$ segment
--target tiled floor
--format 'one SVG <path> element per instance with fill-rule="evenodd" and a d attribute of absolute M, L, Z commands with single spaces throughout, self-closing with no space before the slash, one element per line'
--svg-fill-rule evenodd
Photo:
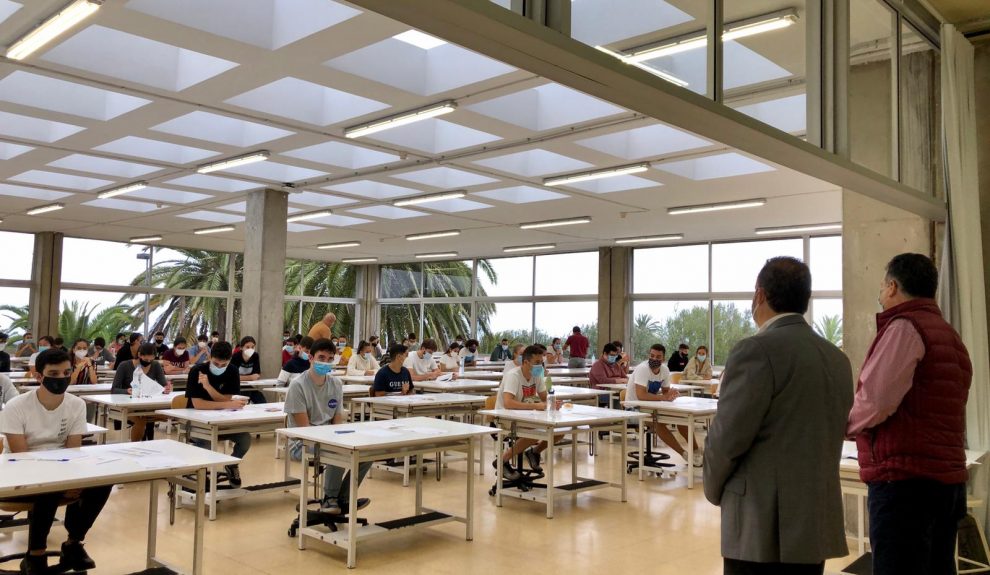
<path fill-rule="evenodd" d="M 618 490 L 608 489 L 559 500 L 554 520 L 545 519 L 542 505 L 508 498 L 500 509 L 487 492 L 494 478 L 491 467 L 475 486 L 475 541 L 465 541 L 463 525 L 456 523 L 406 532 L 399 536 L 363 542 L 358 547 L 358 569 L 384 575 L 494 573 L 518 570 L 558 573 L 603 573 L 648 572 L 654 575 L 692 574 L 705 575 L 722 573 L 719 546 L 719 511 L 705 500 L 700 485 L 688 491 L 683 475 L 673 479 L 648 478 L 643 483 L 630 476 L 628 502 L 620 503 Z M 317 573 L 344 568 L 345 551 L 312 541 L 303 552 L 287 534 L 297 500 L 296 492 L 270 494 L 221 503 L 218 518 L 205 528 L 205 572 L 212 574 L 280 574 Z M 95 574 L 121 574 L 142 570 L 147 533 L 147 483 L 118 486 L 88 539 L 87 548 L 100 565 Z M 362 514 L 372 521 L 386 520 L 413 513 L 413 487 L 402 488 L 400 476 L 374 470 L 360 492 L 374 501 Z M 175 526 L 168 526 L 167 500 L 163 488 L 160 500 L 159 553 L 166 558 L 189 566 L 193 521 L 191 510 L 178 510 Z M 430 473 L 424 487 L 425 505 L 462 512 L 464 503 L 464 462 L 452 463 L 439 484 Z M 256 440 L 241 469 L 245 485 L 280 480 L 283 462 L 274 460 L 271 436 Z M 593 463 L 596 477 L 618 481 L 620 449 L 617 444 L 604 444 L 597 458 L 588 457 L 586 448 L 579 450 L 579 473 L 588 473 Z M 23 550 L 27 533 L 0 535 L 0 554 Z M 828 570 L 837 571 L 852 561 L 852 556 L 828 562 Z M 49 541 L 53 549 L 64 539 L 64 531 L 56 526 Z M 558 453 L 558 461 L 569 463 L 570 451 Z M 560 465 L 564 473 L 569 473 L 570 465 Z"/>

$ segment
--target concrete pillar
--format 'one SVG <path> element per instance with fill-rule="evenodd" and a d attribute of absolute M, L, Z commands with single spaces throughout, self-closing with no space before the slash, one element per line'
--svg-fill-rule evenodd
<path fill-rule="evenodd" d="M 601 354 L 601 347 L 607 342 L 619 340 L 631 347 L 631 301 L 629 296 L 632 283 L 632 249 L 625 247 L 607 247 L 599 249 L 598 335 L 598 349 L 594 350 L 597 356 Z"/>
<path fill-rule="evenodd" d="M 263 378 L 272 378 L 278 375 L 281 365 L 281 338 L 283 326 L 287 232 L 287 193 L 278 190 L 267 189 L 251 192 L 248 196 L 247 203 L 241 313 L 241 334 L 255 337 L 261 362 Z"/>
<path fill-rule="evenodd" d="M 32 270 L 32 281 L 29 306 L 32 330 L 36 339 L 44 335 L 58 336 L 58 325 L 60 310 L 61 271 L 62 263 L 63 234 L 52 232 L 35 233 L 34 256 Z"/>
<path fill-rule="evenodd" d="M 378 308 L 379 276 L 379 265 L 367 265 L 362 267 L 358 276 L 359 286 L 360 317 L 357 326 L 359 331 L 358 338 L 367 341 L 373 334 L 381 337 L 380 330 L 380 312 Z"/>
<path fill-rule="evenodd" d="M 891 258 L 899 253 L 914 252 L 932 256 L 931 226 L 928 220 L 895 207 L 871 199 L 849 190 L 843 190 L 843 347 L 852 364 L 855 378 L 857 377 L 876 331 L 875 315 L 879 310 L 877 298 L 886 265 Z"/>

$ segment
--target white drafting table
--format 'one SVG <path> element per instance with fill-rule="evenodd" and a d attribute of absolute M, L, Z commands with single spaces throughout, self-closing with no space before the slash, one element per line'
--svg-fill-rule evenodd
<path fill-rule="evenodd" d="M 185 429 L 184 435 L 186 442 L 191 438 L 208 440 L 213 451 L 221 447 L 222 435 L 242 432 L 252 434 L 274 431 L 285 426 L 284 403 L 266 403 L 264 404 L 248 404 L 242 409 L 199 410 L 191 408 L 181 409 L 159 409 L 156 413 L 178 422 L 179 427 Z M 274 491 L 283 491 L 296 486 L 299 482 L 286 477 L 284 481 L 265 485 L 220 490 L 213 487 L 217 485 L 217 469 L 210 469 L 208 500 L 210 521 L 216 519 L 217 501 L 224 499 L 232 499 L 252 494 L 266 493 Z M 186 497 L 180 492 L 180 498 Z"/>
<path fill-rule="evenodd" d="M 502 370 L 497 371 L 491 370 L 476 370 L 469 373 L 465 373 L 465 377 L 475 380 L 480 380 L 501 381 L 503 374 Z"/>
<path fill-rule="evenodd" d="M 554 499 L 587 491 L 612 487 L 620 489 L 622 502 L 626 502 L 626 484 L 625 461 L 619 457 L 621 481 L 617 484 L 578 476 L 575 435 L 589 430 L 593 433 L 600 431 L 619 431 L 621 438 L 621 453 L 627 452 L 627 442 L 624 430 L 628 421 L 646 418 L 645 414 L 630 411 L 616 410 L 575 404 L 572 408 L 552 412 L 529 410 L 496 409 L 478 411 L 479 415 L 491 417 L 499 429 L 499 462 L 502 458 L 505 446 L 504 439 L 509 435 L 547 441 L 552 447 L 555 434 L 571 434 L 571 483 L 554 486 L 554 465 L 553 448 L 548 448 L 546 462 L 546 487 L 523 491 L 516 488 L 503 488 L 500 470 L 496 475 L 496 505 L 501 507 L 503 495 L 531 501 L 545 502 L 547 519 L 554 517 Z"/>
<path fill-rule="evenodd" d="M 688 455 L 686 464 L 688 489 L 693 489 L 695 474 L 693 464 L 695 429 L 696 424 L 710 425 L 717 411 L 717 400 L 704 398 L 690 397 L 679 397 L 672 401 L 649 401 L 627 400 L 622 404 L 628 408 L 634 408 L 649 414 L 654 425 L 667 424 L 684 425 L 688 427 L 687 448 Z M 641 482 L 644 478 L 645 430 L 644 421 L 640 420 L 639 433 L 640 457 L 639 478 Z"/>
<path fill-rule="evenodd" d="M 112 383 L 98 383 L 96 384 L 90 384 L 72 385 L 68 386 L 66 392 L 75 395 L 79 396 L 103 394 L 109 394 L 112 387 Z M 20 385 L 18 390 L 23 393 L 35 390 L 39 387 L 33 379 L 34 385 Z"/>
<path fill-rule="evenodd" d="M 486 380 L 470 379 L 470 374 L 465 374 L 469 377 L 440 381 L 434 380 L 415 382 L 414 388 L 427 393 L 471 393 L 485 395 L 492 395 L 497 388 L 499 384 L 490 380 Z"/>
<path fill-rule="evenodd" d="M 677 391 L 682 395 L 693 396 L 698 392 L 703 390 L 702 386 L 690 384 L 679 384 L 670 384 L 670 389 Z M 624 390 L 628 389 L 628 384 L 602 384 L 600 388 L 613 391 L 617 394 Z"/>
<path fill-rule="evenodd" d="M 463 517 L 423 507 L 422 478 L 422 466 L 416 466 L 415 515 L 405 518 L 359 527 L 357 523 L 358 469 L 360 463 L 422 455 L 439 451 L 463 451 L 470 461 L 474 456 L 474 450 L 479 439 L 491 433 L 488 427 L 424 417 L 413 417 L 399 420 L 386 420 L 277 430 L 286 437 L 302 441 L 305 447 L 313 446 L 318 466 L 322 461 L 343 468 L 350 473 L 350 498 L 347 508 L 353 511 L 349 516 L 346 530 L 335 532 L 307 526 L 307 474 L 303 473 L 302 484 L 300 490 L 298 543 L 299 549 L 305 549 L 305 538 L 310 537 L 347 549 L 347 566 L 352 569 L 356 564 L 356 547 L 359 540 L 386 535 L 410 527 L 424 527 L 455 521 L 465 523 L 465 540 L 473 540 L 474 473 L 466 473 L 466 509 Z M 303 448 L 302 453 L 302 468 L 307 469 L 310 449 Z"/>
<path fill-rule="evenodd" d="M 340 375 L 342 376 L 338 376 L 344 383 L 349 384 L 362 384 L 368 386 L 372 385 L 374 382 L 375 376 L 370 376 L 366 375 L 356 376 Z"/>
<path fill-rule="evenodd" d="M 170 407 L 174 397 L 185 395 L 180 391 L 174 391 L 168 394 L 149 397 L 135 398 L 127 394 L 101 394 L 80 396 L 88 403 L 97 405 L 97 425 L 104 427 L 109 427 L 108 422 L 113 421 L 120 421 L 123 440 L 127 442 L 127 417 L 142 416 L 153 416 L 156 410 Z"/>
<path fill-rule="evenodd" d="M 588 376 L 590 372 L 590 367 L 580 368 L 556 367 L 552 366 L 546 372 L 552 377 L 560 376 L 565 377 L 575 377 Z"/>
<path fill-rule="evenodd" d="M 151 568 L 160 566 L 175 569 L 156 556 L 158 505 L 158 481 L 163 480 L 195 490 L 196 510 L 194 525 L 192 573 L 196 575 L 203 573 L 203 528 L 205 477 L 208 470 L 238 462 L 236 458 L 165 439 L 130 445 L 101 445 L 70 449 L 0 455 L 0 469 L 17 469 L 16 473 L 0 473 L 0 498 L 12 498 L 107 485 L 150 481 L 146 567 Z M 29 461 L 31 458 L 48 459 L 66 457 L 70 461 Z M 189 474 L 196 474 L 195 480 L 183 478 Z"/>

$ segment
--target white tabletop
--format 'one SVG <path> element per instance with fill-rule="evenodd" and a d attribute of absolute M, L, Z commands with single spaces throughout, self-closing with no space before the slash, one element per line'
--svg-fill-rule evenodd
<path fill-rule="evenodd" d="M 275 422 L 281 421 L 285 419 L 284 403 L 266 403 L 264 404 L 248 404 L 243 409 L 235 410 L 231 409 L 209 410 L 185 409 L 166 409 L 156 410 L 156 413 L 174 419 L 209 425 L 223 423 L 232 423 L 241 424 Z"/>
<path fill-rule="evenodd" d="M 480 415 L 497 418 L 508 421 L 512 421 L 557 427 L 568 427 L 601 423 L 606 423 L 610 421 L 640 419 L 647 415 L 631 411 L 618 410 L 575 404 L 573 407 L 552 412 L 529 410 L 496 409 L 478 411 Z"/>
<path fill-rule="evenodd" d="M 250 388 L 255 389 L 266 388 L 280 385 L 280 382 L 276 379 L 257 379 L 259 380 L 247 381 L 240 381 L 240 388 Z"/>
<path fill-rule="evenodd" d="M 498 384 L 490 380 L 479 380 L 466 378 L 453 380 L 437 381 L 436 380 L 415 382 L 415 388 L 424 391 L 456 392 L 457 391 L 489 391 L 497 388 Z"/>
<path fill-rule="evenodd" d="M 129 406 L 133 406 L 149 408 L 170 406 L 173 398 L 179 396 L 183 396 L 185 392 L 181 391 L 173 391 L 172 393 L 149 397 L 135 398 L 126 394 L 115 394 L 89 395 L 81 396 L 85 401 L 114 407 Z"/>
<path fill-rule="evenodd" d="M 0 455 L 0 467 L 6 471 L 0 474 L 0 497 L 6 498 L 99 485 L 134 482 L 171 475 L 182 475 L 204 467 L 213 467 L 238 463 L 237 458 L 188 445 L 172 440 L 165 439 L 131 444 L 109 444 L 67 449 Z"/>
<path fill-rule="evenodd" d="M 95 384 L 69 385 L 67 388 L 67 393 L 78 395 L 89 394 L 106 394 L 110 392 L 112 388 L 112 383 L 99 383 Z M 18 387 L 20 387 L 22 391 L 29 391 L 37 389 L 39 385 L 23 385 Z"/>
<path fill-rule="evenodd" d="M 672 401 L 650 401 L 628 400 L 623 402 L 623 406 L 649 410 L 662 411 L 670 413 L 681 413 L 695 415 L 708 415 L 716 413 L 718 400 L 707 398 L 689 397 L 681 396 Z"/>
<path fill-rule="evenodd" d="M 427 417 L 411 417 L 401 419 L 358 422 L 346 424 L 279 429 L 279 433 L 290 438 L 316 442 L 320 444 L 350 451 L 357 450 L 369 450 L 413 446 L 424 443 L 432 443 L 439 440 L 452 441 L 492 434 L 492 428 Z"/>
<path fill-rule="evenodd" d="M 369 388 L 367 385 L 353 384 L 346 384 L 342 386 L 342 390 L 344 397 L 353 397 L 361 395 L 367 396 L 369 392 Z M 281 396 L 286 396 L 288 392 L 289 387 L 269 387 L 261 390 L 264 391 L 269 391 Z"/>
<path fill-rule="evenodd" d="M 484 370 L 479 370 L 466 373 L 465 376 L 472 379 L 495 380 L 501 380 L 503 373 L 502 371 Z"/>
<path fill-rule="evenodd" d="M 582 368 L 552 367 L 547 371 L 551 377 L 562 376 L 587 376 L 590 372 L 590 368 Z"/>
<path fill-rule="evenodd" d="M 483 404 L 487 398 L 482 396 L 452 393 L 432 393 L 430 394 L 390 395 L 375 397 L 359 397 L 354 399 L 355 403 L 378 405 L 389 407 L 418 406 L 466 405 L 479 403 Z"/>
<path fill-rule="evenodd" d="M 842 456 L 840 463 L 840 472 L 847 473 L 854 473 L 858 476 L 860 468 L 857 457 L 858 455 L 858 449 L 855 441 L 843 441 Z M 965 450 L 967 469 L 971 468 L 976 465 L 980 465 L 987 452 L 969 450 Z"/>
<path fill-rule="evenodd" d="M 555 383 L 552 388 L 554 397 L 559 400 L 576 399 L 585 399 L 596 398 L 600 395 L 610 395 L 608 391 L 562 385 L 558 385 Z"/>
<path fill-rule="evenodd" d="M 689 384 L 670 384 L 670 388 L 679 392 L 686 392 L 699 391 L 703 389 L 701 386 Z M 598 387 L 609 390 L 618 391 L 624 390 L 628 388 L 628 384 L 603 384 Z"/>
<path fill-rule="evenodd" d="M 89 423 L 87 423 L 87 429 L 84 435 L 101 435 L 107 432 L 106 428 Z"/>
<path fill-rule="evenodd" d="M 351 376 L 343 375 L 339 378 L 345 383 L 352 384 L 359 384 L 370 385 L 374 383 L 375 376 L 364 375 L 358 376 Z"/>

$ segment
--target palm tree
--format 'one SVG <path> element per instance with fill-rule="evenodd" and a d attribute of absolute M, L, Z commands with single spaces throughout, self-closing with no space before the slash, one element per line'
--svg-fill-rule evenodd
<path fill-rule="evenodd" d="M 822 337 L 836 346 L 841 348 L 843 344 L 843 333 L 842 318 L 836 315 L 828 315 L 821 318 L 814 326 L 816 332 Z"/>
<path fill-rule="evenodd" d="M 88 303 L 82 304 L 78 301 L 64 302 L 59 318 L 58 335 L 64 339 L 67 347 L 77 339 L 85 339 L 91 341 L 97 337 L 102 337 L 111 342 L 117 333 L 135 328 L 142 321 L 133 315 L 125 305 L 118 305 L 106 307 L 94 315 L 96 305 L 92 309 Z"/>
<path fill-rule="evenodd" d="M 24 333 L 31 330 L 31 323 L 29 306 L 0 305 L 0 312 L 5 312 L 5 319 L 10 320 L 10 325 L 7 332 L 9 337 L 8 346 L 13 349 L 17 348 L 23 338 Z"/>

